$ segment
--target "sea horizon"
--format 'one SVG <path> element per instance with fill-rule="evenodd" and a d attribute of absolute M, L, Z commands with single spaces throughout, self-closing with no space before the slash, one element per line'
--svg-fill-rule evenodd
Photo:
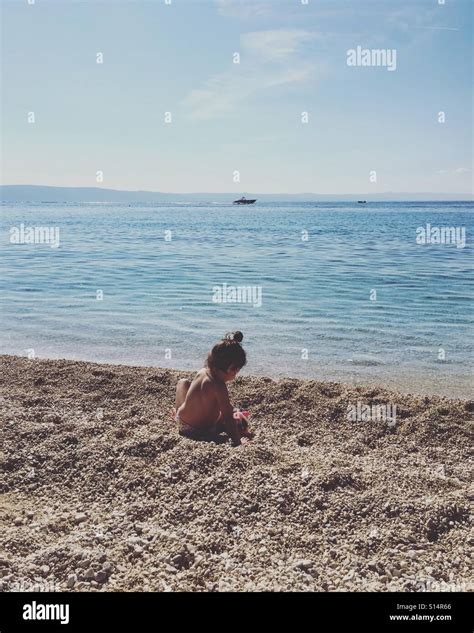
<path fill-rule="evenodd" d="M 379 202 L 474 202 L 474 192 L 401 192 L 391 191 L 371 192 L 367 191 L 342 193 L 294 192 L 264 192 L 241 190 L 221 192 L 204 191 L 172 192 L 141 189 L 121 189 L 93 186 L 64 186 L 16 184 L 0 184 L 0 204 L 34 203 L 49 204 L 83 204 L 87 203 L 106 204 L 162 204 L 183 203 L 187 204 L 213 202 L 212 198 L 217 198 L 216 202 L 233 204 L 233 200 L 243 195 L 248 198 L 258 196 L 257 202 L 302 203 L 307 202 L 324 203 L 357 201 Z M 101 194 L 97 201 L 88 197 L 78 199 L 79 192 L 89 192 L 89 196 Z M 56 199 L 40 199 L 47 194 L 56 194 Z M 103 199 L 106 194 L 116 195 L 115 199 Z M 31 195 L 32 199 L 25 199 L 24 195 Z M 61 193 L 67 199 L 60 199 Z"/>

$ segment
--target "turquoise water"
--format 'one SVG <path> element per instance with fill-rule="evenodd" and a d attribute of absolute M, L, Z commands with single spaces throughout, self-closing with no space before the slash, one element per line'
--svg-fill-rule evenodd
<path fill-rule="evenodd" d="M 24 355 L 32 348 L 38 357 L 83 359 L 95 361 L 198 369 L 210 346 L 227 330 L 242 329 L 249 362 L 244 373 L 304 377 L 362 383 L 383 383 L 407 390 L 468 397 L 472 384 L 472 252 L 473 204 L 451 203 L 340 203 L 258 204 L 254 207 L 233 207 L 228 205 L 4 204 L 2 208 L 1 353 Z M 452 244 L 416 244 L 416 229 L 429 223 L 433 227 L 465 227 L 466 243 L 464 249 Z M 10 229 L 21 225 L 59 228 L 60 248 L 44 244 L 15 244 L 10 242 Z M 213 303 L 213 286 L 223 284 L 255 287 L 256 298 L 261 291 L 261 303 Z M 103 291 L 103 300 L 97 300 L 97 291 Z"/>

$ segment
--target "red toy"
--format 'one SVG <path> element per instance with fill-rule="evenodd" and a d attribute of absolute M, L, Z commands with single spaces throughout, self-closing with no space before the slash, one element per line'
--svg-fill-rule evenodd
<path fill-rule="evenodd" d="M 253 434 L 250 429 L 248 425 L 248 419 L 250 416 L 250 412 L 247 410 L 242 411 L 238 409 L 234 409 L 233 417 L 237 421 L 237 425 L 239 429 L 243 436 L 249 437 L 253 437 Z"/>

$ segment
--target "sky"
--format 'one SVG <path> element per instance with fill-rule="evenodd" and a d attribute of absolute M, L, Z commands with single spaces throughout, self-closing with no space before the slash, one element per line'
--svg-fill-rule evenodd
<path fill-rule="evenodd" d="M 2 0 L 2 184 L 28 184 L 179 192 L 342 193 L 417 192 L 466 193 L 472 191 L 472 54 L 473 1 L 463 0 Z"/>

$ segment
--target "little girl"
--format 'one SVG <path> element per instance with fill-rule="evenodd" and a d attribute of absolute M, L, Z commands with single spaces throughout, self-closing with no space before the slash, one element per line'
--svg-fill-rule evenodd
<path fill-rule="evenodd" d="M 193 381 L 182 379 L 177 383 L 175 406 L 179 432 L 183 436 L 193 439 L 210 439 L 217 436 L 220 432 L 225 431 L 230 437 L 236 446 L 249 442 L 249 433 L 240 429 L 233 416 L 233 408 L 230 402 L 227 388 L 225 383 L 234 379 L 240 370 L 246 363 L 246 353 L 240 344 L 243 339 L 243 334 L 239 331 L 227 335 L 214 346 L 208 355 L 205 367 L 199 371 Z"/>

